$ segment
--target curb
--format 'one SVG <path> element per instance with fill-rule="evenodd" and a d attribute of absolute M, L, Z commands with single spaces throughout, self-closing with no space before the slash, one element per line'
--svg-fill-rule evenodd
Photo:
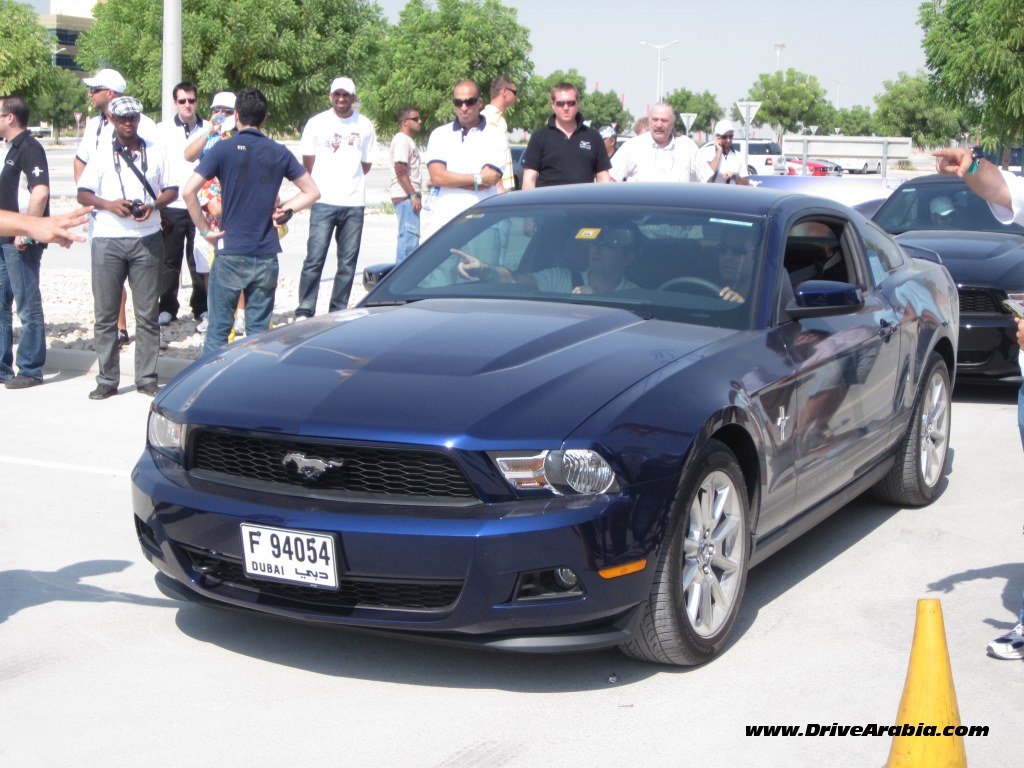
<path fill-rule="evenodd" d="M 46 361 L 43 372 L 54 373 L 61 371 L 82 373 L 98 372 L 98 360 L 95 352 L 86 350 L 55 348 L 47 348 L 46 353 Z M 168 381 L 194 361 L 189 359 L 162 356 L 158 358 L 157 372 L 161 382 Z M 134 370 L 134 352 L 127 348 L 121 352 L 121 370 L 130 372 Z"/>

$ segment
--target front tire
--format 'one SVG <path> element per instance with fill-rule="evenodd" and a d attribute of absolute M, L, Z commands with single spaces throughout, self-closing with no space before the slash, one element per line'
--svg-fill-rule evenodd
<path fill-rule="evenodd" d="M 945 472 L 951 426 L 951 391 L 949 374 L 944 361 L 939 354 L 932 352 L 927 372 L 917 394 L 910 425 L 897 450 L 896 463 L 885 478 L 876 487 L 876 496 L 886 502 L 904 506 L 921 506 L 929 504 L 938 496 L 940 484 Z"/>
<path fill-rule="evenodd" d="M 696 665 L 710 660 L 726 643 L 737 617 L 745 586 L 750 554 L 750 509 L 743 474 L 733 453 L 721 442 L 711 440 L 702 450 L 675 500 L 671 532 L 661 551 L 650 596 L 644 606 L 636 633 L 630 642 L 619 647 L 624 653 L 642 660 L 671 665 Z"/>

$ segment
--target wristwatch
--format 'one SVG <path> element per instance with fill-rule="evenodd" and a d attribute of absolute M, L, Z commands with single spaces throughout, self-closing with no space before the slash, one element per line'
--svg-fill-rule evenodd
<path fill-rule="evenodd" d="M 972 155 L 973 161 L 967 172 L 971 174 L 976 173 L 978 169 L 980 161 L 984 156 L 979 145 L 975 145 L 972 149 Z"/>

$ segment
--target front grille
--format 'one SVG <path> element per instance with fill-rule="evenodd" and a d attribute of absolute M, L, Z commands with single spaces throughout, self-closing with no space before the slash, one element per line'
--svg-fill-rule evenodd
<path fill-rule="evenodd" d="M 439 452 L 361 447 L 244 435 L 204 428 L 196 433 L 191 450 L 190 469 L 251 482 L 268 483 L 282 487 L 314 489 L 318 493 L 338 493 L 365 496 L 392 496 L 473 500 L 477 498 L 460 468 L 449 456 Z M 285 457 L 293 453 L 322 463 L 328 467 L 317 479 L 304 479 L 297 470 L 294 460 L 286 466 Z"/>
<path fill-rule="evenodd" d="M 339 576 L 339 590 L 335 591 L 249 578 L 240 561 L 203 550 L 182 547 L 192 562 L 193 568 L 208 580 L 207 586 L 215 590 L 219 583 L 255 592 L 282 605 L 300 605 L 344 612 L 356 609 L 397 610 L 424 612 L 437 612 L 449 610 L 457 601 L 464 585 L 461 580 L 431 581 L 417 581 Z"/>
<path fill-rule="evenodd" d="M 958 287 L 960 313 L 1006 313 L 1000 303 L 1002 298 L 997 292 L 991 289 L 984 288 Z"/>

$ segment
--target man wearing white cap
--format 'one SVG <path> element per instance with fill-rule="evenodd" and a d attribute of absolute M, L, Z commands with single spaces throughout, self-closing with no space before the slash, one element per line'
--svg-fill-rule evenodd
<path fill-rule="evenodd" d="M 300 277 L 298 306 L 295 311 L 296 319 L 311 317 L 315 313 L 321 278 L 332 234 L 336 242 L 337 266 L 329 307 L 331 312 L 347 308 L 359 253 L 365 206 L 365 175 L 370 171 L 377 148 L 375 130 L 370 120 L 355 111 L 356 89 L 351 78 L 339 77 L 332 82 L 329 93 L 332 108 L 314 116 L 305 124 L 300 141 L 301 160 L 321 193 L 320 200 L 312 205 L 306 255 Z"/>
<path fill-rule="evenodd" d="M 741 153 L 733 148 L 734 127 L 731 121 L 723 119 L 718 121 L 714 128 L 715 139 L 713 144 L 709 144 L 701 150 L 701 156 L 709 165 L 713 173 L 710 183 L 732 183 L 740 185 L 749 185 L 748 172 Z"/>
<path fill-rule="evenodd" d="M 120 73 L 112 69 L 101 69 L 95 76 L 82 80 L 89 90 L 91 104 L 98 114 L 87 120 L 74 161 L 74 177 L 77 182 L 90 159 L 97 149 L 109 146 L 113 140 L 113 127 L 108 115 L 108 106 L 111 100 L 125 93 L 127 84 Z M 155 140 L 157 136 L 157 125 L 143 113 L 139 119 L 138 133 L 149 140 Z"/>

